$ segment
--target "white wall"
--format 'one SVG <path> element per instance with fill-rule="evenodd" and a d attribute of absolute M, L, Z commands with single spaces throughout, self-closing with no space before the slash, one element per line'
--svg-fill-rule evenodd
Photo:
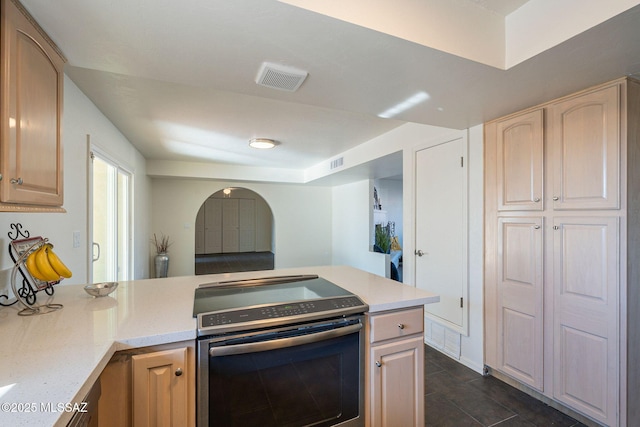
<path fill-rule="evenodd" d="M 383 276 L 387 276 L 388 255 L 372 252 L 369 244 L 372 222 L 373 184 L 369 179 L 334 187 L 332 191 L 332 265 L 348 265 Z"/>
<path fill-rule="evenodd" d="M 258 193 L 270 206 L 274 220 L 274 238 L 275 268 L 331 264 L 331 189 L 327 187 L 280 184 L 220 181 L 192 179 L 167 179 L 152 179 L 151 233 L 163 233 L 170 236 L 173 243 L 169 251 L 170 258 L 169 276 L 193 275 L 195 270 L 194 262 L 195 240 L 195 221 L 197 213 L 204 200 L 212 194 L 226 187 L 243 187 Z M 149 256 L 148 263 L 153 262 Z"/>
<path fill-rule="evenodd" d="M 10 288 L 9 279 L 12 263 L 7 250 L 9 240 L 7 236 L 10 224 L 18 222 L 35 237 L 39 235 L 49 238 L 54 245 L 55 251 L 73 272 L 73 278 L 63 280 L 61 284 L 76 284 L 88 282 L 89 245 L 88 241 L 87 190 L 88 153 L 87 134 L 92 135 L 92 139 L 102 147 L 104 151 L 117 158 L 125 160 L 135 172 L 134 181 L 136 198 L 134 204 L 134 230 L 136 234 L 134 241 L 135 253 L 140 256 L 135 259 L 134 272 L 136 278 L 146 277 L 148 273 L 148 232 L 147 225 L 149 197 L 147 191 L 149 180 L 146 176 L 144 159 L 69 78 L 65 76 L 64 85 L 63 135 L 64 159 L 64 207 L 67 213 L 0 213 L 0 243 L 3 249 L 0 250 L 0 288 Z M 81 235 L 81 246 L 73 249 L 73 231 L 79 231 Z"/>

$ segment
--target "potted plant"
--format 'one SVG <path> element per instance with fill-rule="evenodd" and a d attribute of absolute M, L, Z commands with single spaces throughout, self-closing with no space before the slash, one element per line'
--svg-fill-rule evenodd
<path fill-rule="evenodd" d="M 376 224 L 375 229 L 375 243 L 376 249 L 382 253 L 389 253 L 390 251 L 391 242 L 390 223 L 386 224 L 388 225 Z"/>
<path fill-rule="evenodd" d="M 168 249 L 171 244 L 169 237 L 162 234 L 159 240 L 157 236 L 154 232 L 152 241 L 150 242 L 154 244 L 156 251 L 156 255 L 154 260 L 155 266 L 155 278 L 162 278 L 167 277 L 168 271 L 169 262 Z"/>

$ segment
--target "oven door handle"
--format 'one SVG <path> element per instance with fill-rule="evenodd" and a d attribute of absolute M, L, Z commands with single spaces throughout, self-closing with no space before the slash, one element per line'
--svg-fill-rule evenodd
<path fill-rule="evenodd" d="M 300 336 L 253 343 L 239 344 L 226 346 L 212 347 L 208 350 L 211 357 L 251 353 L 289 347 L 317 342 L 354 333 L 362 329 L 363 325 L 359 323 L 357 324 L 338 328 L 326 331 Z"/>

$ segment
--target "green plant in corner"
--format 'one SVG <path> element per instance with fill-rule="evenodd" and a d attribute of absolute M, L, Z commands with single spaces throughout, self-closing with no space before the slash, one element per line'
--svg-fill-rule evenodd
<path fill-rule="evenodd" d="M 157 255 L 158 254 L 167 253 L 168 249 L 171 244 L 168 236 L 163 235 L 165 234 L 161 234 L 161 236 L 159 240 L 154 232 L 152 241 L 151 242 L 155 246 Z"/>

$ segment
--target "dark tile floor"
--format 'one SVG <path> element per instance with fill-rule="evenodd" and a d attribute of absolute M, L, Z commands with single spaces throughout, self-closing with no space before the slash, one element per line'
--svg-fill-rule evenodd
<path fill-rule="evenodd" d="M 425 425 L 437 427 L 495 426 L 506 427 L 547 427 L 552 426 L 567 427 L 576 426 L 583 427 L 583 424 L 530 396 L 493 377 L 485 377 L 425 344 Z"/>
<path fill-rule="evenodd" d="M 274 254 L 271 252 L 248 252 L 244 253 L 234 253 L 216 254 L 196 255 L 195 260 L 195 275 L 248 271 L 269 270 L 274 269 Z"/>

